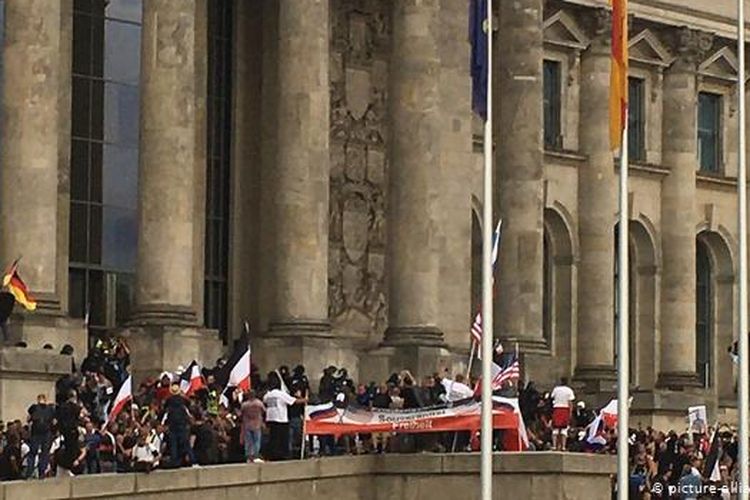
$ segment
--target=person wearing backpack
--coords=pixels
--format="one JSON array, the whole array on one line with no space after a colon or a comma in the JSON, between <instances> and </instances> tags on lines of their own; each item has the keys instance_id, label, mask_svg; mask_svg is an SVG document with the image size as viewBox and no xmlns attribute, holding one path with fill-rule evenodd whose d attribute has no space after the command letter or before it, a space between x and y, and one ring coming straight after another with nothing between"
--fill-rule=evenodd
<instances>
[{"instance_id":1,"label":"person wearing backpack","mask_svg":"<svg viewBox=\"0 0 750 500\"><path fill-rule=\"evenodd\" d=\"M27 457L26 478L33 476L35 462L38 463L38 474L40 478L44 477L49 463L49 454L52 441L52 430L55 420L55 409L53 405L47 403L47 399L45 394L39 394L37 397L37 403L28 408L28 422L30 423L29 450ZM39 455L38 461L36 461L37 452Z\"/></svg>"}]
</instances>

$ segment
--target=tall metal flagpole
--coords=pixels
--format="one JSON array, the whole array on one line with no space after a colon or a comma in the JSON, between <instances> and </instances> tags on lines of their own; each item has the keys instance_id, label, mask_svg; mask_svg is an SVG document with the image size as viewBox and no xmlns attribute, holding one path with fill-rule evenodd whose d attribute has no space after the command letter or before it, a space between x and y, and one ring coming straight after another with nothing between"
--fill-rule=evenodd
<instances>
[{"instance_id":1,"label":"tall metal flagpole","mask_svg":"<svg viewBox=\"0 0 750 500\"><path fill-rule=\"evenodd\" d=\"M617 405L618 415L617 432L618 436L617 449L617 476L618 500L628 500L629 463L628 459L629 409L629 300L628 292L629 262L628 242L629 240L628 201L628 136L627 115L626 111L621 148L620 161L619 196L618 260L618 324L617 347L618 401Z\"/></svg>"},{"instance_id":2,"label":"tall metal flagpole","mask_svg":"<svg viewBox=\"0 0 750 500\"><path fill-rule=\"evenodd\" d=\"M739 329L738 333L739 377L738 403L739 413L739 463L740 499L747 500L750 486L749 475L748 445L750 434L748 415L750 400L748 375L749 377L750 361L748 357L748 324L747 221L747 182L746 165L745 80L745 31L744 0L737 1L738 18L738 57L739 61L738 80L738 118L739 122L738 153L738 217L739 251Z\"/></svg>"},{"instance_id":3,"label":"tall metal flagpole","mask_svg":"<svg viewBox=\"0 0 750 500\"><path fill-rule=\"evenodd\" d=\"M482 285L482 330L481 351L482 355L481 414L481 467L480 472L482 500L492 500L492 408L491 371L493 340L493 318L492 263L493 217L493 176L492 165L493 143L492 139L493 109L492 101L493 85L492 63L493 58L492 41L493 32L492 25L492 0L487 0L486 26L487 34L487 104L483 143L484 159L483 220Z\"/></svg>"}]
</instances>

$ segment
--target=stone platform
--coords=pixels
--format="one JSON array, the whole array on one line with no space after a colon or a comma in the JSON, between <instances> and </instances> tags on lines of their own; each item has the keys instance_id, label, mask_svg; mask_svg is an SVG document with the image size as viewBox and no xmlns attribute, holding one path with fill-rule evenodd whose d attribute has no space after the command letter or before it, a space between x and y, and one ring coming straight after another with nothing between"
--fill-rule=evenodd
<instances>
[{"instance_id":1,"label":"stone platform","mask_svg":"<svg viewBox=\"0 0 750 500\"><path fill-rule=\"evenodd\" d=\"M266 500L306 499L367 500L471 500L480 498L479 470L480 458L478 454L423 454L343 457L277 463L228 465L153 472L149 474L106 474L35 481L0 483L0 500L91 499L139 499L144 500L193 499L225 499L236 498ZM519 498L553 500L608 500L610 496L610 477L616 470L615 457L549 452L495 453L493 490L495 498Z\"/></svg>"}]
</instances>

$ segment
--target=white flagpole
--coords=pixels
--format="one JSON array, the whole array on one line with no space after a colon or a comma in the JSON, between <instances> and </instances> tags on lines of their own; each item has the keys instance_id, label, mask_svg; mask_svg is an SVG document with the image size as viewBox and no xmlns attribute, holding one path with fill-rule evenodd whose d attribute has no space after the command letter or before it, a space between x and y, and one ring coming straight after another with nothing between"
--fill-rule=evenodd
<instances>
[{"instance_id":1,"label":"white flagpole","mask_svg":"<svg viewBox=\"0 0 750 500\"><path fill-rule=\"evenodd\" d=\"M487 104L483 143L484 162L483 217L482 288L482 339L481 343L482 363L481 418L481 467L480 472L482 500L492 500L492 404L491 373L493 342L493 320L494 316L493 303L492 262L493 230L493 173L492 168L493 142L492 138L493 122L493 82L492 65L493 61L492 40L493 33L492 22L492 0L487 0L486 26L487 32Z\"/></svg>"},{"instance_id":2,"label":"white flagpole","mask_svg":"<svg viewBox=\"0 0 750 500\"><path fill-rule=\"evenodd\" d=\"M618 500L628 500L629 486L629 446L628 442L629 426L629 294L628 286L629 279L629 253L628 243L629 239L628 200L628 120L626 111L622 136L620 158L619 199L618 256L618 311L617 346L618 422L617 427L618 439L617 446Z\"/></svg>"},{"instance_id":3,"label":"white flagpole","mask_svg":"<svg viewBox=\"0 0 750 500\"><path fill-rule=\"evenodd\" d=\"M750 400L748 374L750 363L748 356L748 310L747 235L747 184L746 163L745 82L745 57L744 0L737 0L738 18L738 57L739 61L738 80L738 132L738 222L739 244L739 325L738 338L739 372L738 402L739 416L739 464L740 500L747 500L750 486L748 448L750 433L748 415Z\"/></svg>"}]
</instances>

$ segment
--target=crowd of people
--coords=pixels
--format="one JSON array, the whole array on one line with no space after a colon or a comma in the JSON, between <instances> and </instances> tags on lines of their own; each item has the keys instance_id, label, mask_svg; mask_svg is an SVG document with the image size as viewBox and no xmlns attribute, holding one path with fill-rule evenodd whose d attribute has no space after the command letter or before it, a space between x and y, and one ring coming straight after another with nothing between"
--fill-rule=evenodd
<instances>
[{"instance_id":1,"label":"crowd of people","mask_svg":"<svg viewBox=\"0 0 750 500\"><path fill-rule=\"evenodd\" d=\"M434 374L419 379L408 372L395 373L383 383L356 384L345 369L331 366L324 370L314 394L303 366L277 368L263 377L255 365L251 365L251 389L226 391L215 378L227 361L220 358L214 367L201 369L201 384L186 394L180 380L183 366L135 386L126 407L111 419L114 392L128 375L130 354L123 341L100 342L73 373L58 380L53 401L42 393L28 409L27 421L0 422L0 480L112 472L146 472L161 468L299 458L304 445L307 456L395 452L440 452L477 450L478 440L469 433L361 434L350 436L310 436L303 441L304 405L326 402L370 408L411 409L472 397L476 380L465 380L460 374L450 378ZM662 432L649 428L631 429L631 498L681 498L668 496L677 484L731 484L737 453L736 434L727 427L695 433ZM597 414L586 407L563 381L549 393L542 393L532 381L520 388L507 388L518 400L528 436L528 450L557 450L609 454L616 454L616 426L604 425L592 432ZM501 449L503 440L498 435L495 440L497 449Z\"/></svg>"}]
</instances>

